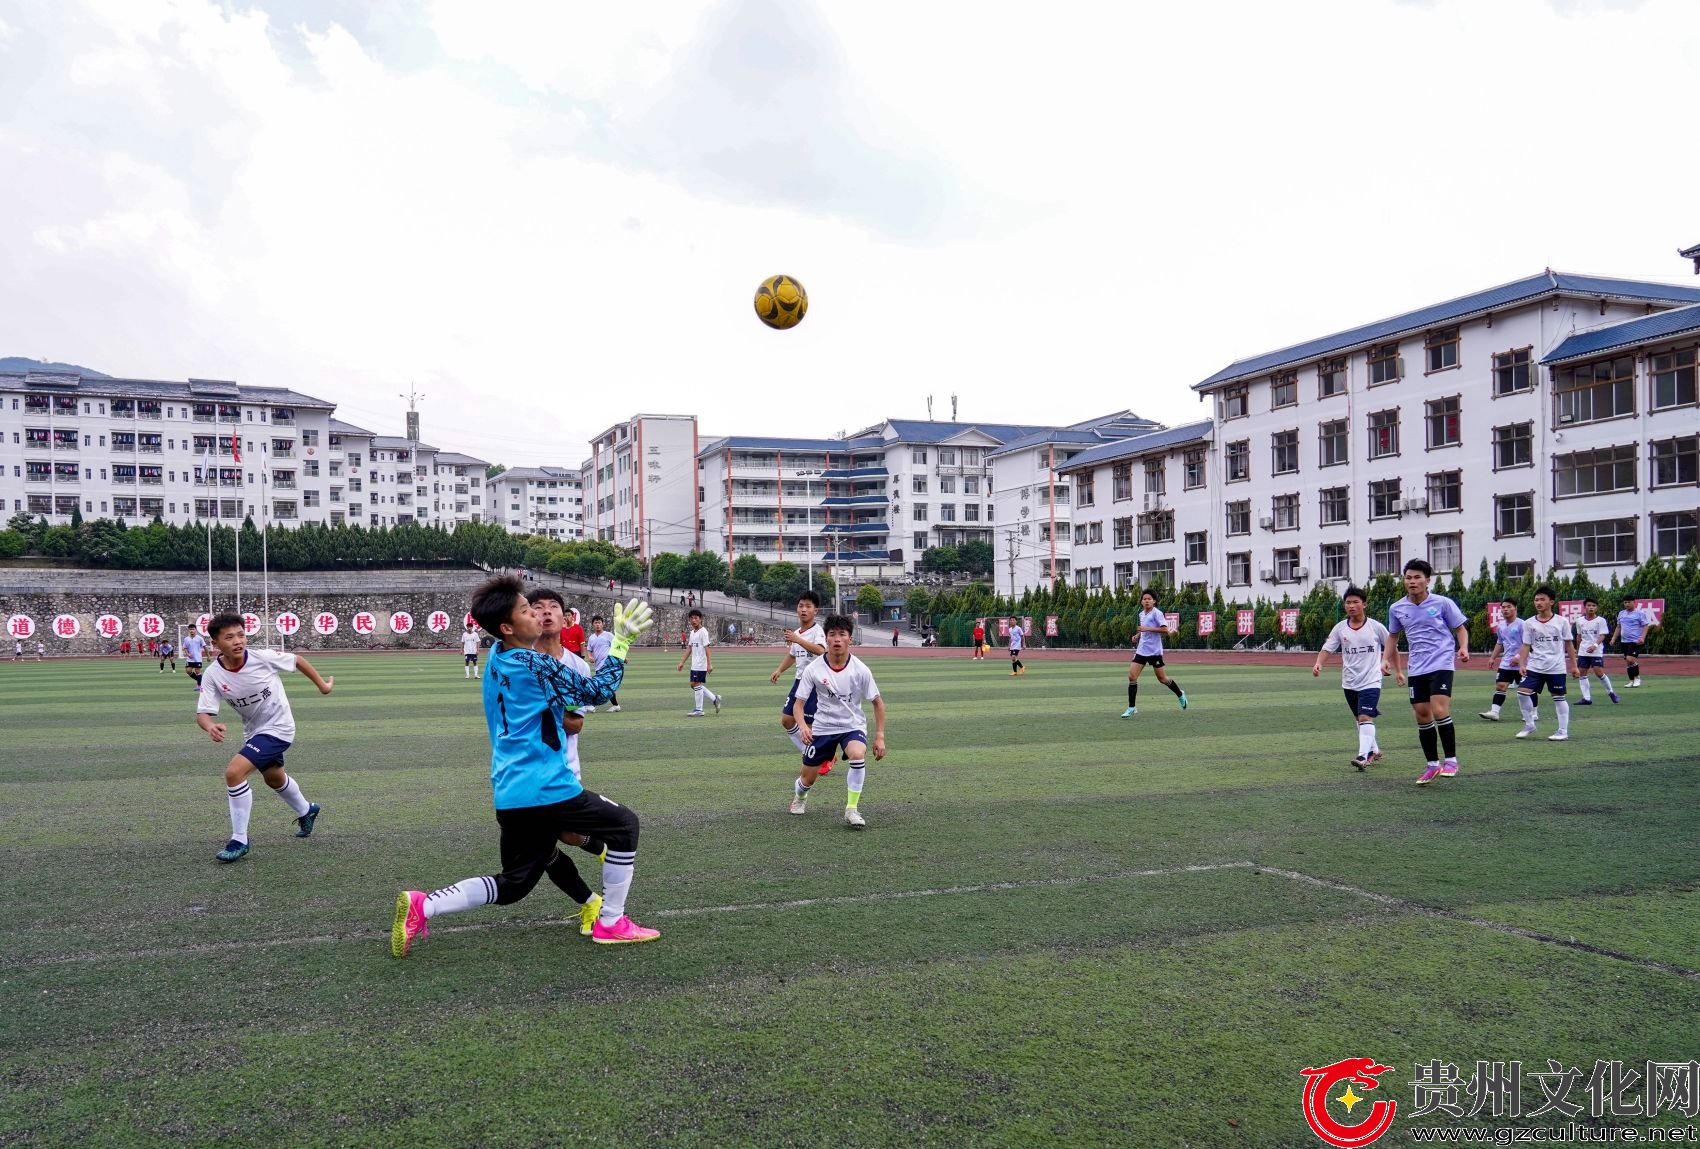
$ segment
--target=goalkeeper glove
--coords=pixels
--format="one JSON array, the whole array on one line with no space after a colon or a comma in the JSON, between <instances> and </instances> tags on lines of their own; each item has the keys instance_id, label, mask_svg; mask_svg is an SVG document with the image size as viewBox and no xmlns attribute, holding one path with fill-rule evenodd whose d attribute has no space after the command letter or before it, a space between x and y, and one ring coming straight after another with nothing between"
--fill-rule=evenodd
<instances>
[{"instance_id":1,"label":"goalkeeper glove","mask_svg":"<svg viewBox=\"0 0 1700 1149\"><path fill-rule=\"evenodd\" d=\"M618 604L614 608L613 637L609 652L610 656L625 660L632 642L649 629L653 622L653 613L650 605L636 598L622 605Z\"/></svg>"}]
</instances>

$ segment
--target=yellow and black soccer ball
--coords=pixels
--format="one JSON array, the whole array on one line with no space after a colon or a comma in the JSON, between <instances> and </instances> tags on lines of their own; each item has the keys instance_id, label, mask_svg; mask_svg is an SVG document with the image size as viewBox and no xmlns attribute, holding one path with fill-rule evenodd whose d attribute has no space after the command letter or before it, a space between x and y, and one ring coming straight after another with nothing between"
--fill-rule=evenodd
<instances>
[{"instance_id":1,"label":"yellow and black soccer ball","mask_svg":"<svg viewBox=\"0 0 1700 1149\"><path fill-rule=\"evenodd\" d=\"M795 326L805 318L809 300L802 284L790 276L778 275L761 282L755 294L754 307L758 318L769 327L784 330Z\"/></svg>"}]
</instances>

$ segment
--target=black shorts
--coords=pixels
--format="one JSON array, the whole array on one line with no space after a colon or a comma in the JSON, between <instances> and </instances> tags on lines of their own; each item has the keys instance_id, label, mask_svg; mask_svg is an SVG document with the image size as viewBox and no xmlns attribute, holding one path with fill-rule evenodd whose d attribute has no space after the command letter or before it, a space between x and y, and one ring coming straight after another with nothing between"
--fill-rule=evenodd
<instances>
[{"instance_id":1,"label":"black shorts","mask_svg":"<svg viewBox=\"0 0 1700 1149\"><path fill-rule=\"evenodd\" d=\"M1627 658L1638 658L1642 652L1642 643L1638 642L1620 642L1619 647L1620 653Z\"/></svg>"},{"instance_id":2,"label":"black shorts","mask_svg":"<svg viewBox=\"0 0 1700 1149\"><path fill-rule=\"evenodd\" d=\"M184 665L186 670L193 672L202 670L203 663L199 661L186 661Z\"/></svg>"},{"instance_id":3,"label":"black shorts","mask_svg":"<svg viewBox=\"0 0 1700 1149\"><path fill-rule=\"evenodd\" d=\"M1496 686L1502 686L1509 683L1513 683L1519 681L1519 675L1515 666L1497 668L1496 675Z\"/></svg>"},{"instance_id":4,"label":"black shorts","mask_svg":"<svg viewBox=\"0 0 1700 1149\"><path fill-rule=\"evenodd\" d=\"M476 665L478 658L478 653L464 654L464 665Z\"/></svg>"},{"instance_id":5,"label":"black shorts","mask_svg":"<svg viewBox=\"0 0 1700 1149\"><path fill-rule=\"evenodd\" d=\"M559 852L559 835L565 831L603 839L611 854L636 851L640 826L636 813L610 799L588 790L570 799L552 805L495 810L500 830L501 873L496 880L498 904L511 904L523 898L539 880Z\"/></svg>"},{"instance_id":6,"label":"black shorts","mask_svg":"<svg viewBox=\"0 0 1700 1149\"><path fill-rule=\"evenodd\" d=\"M1452 693L1454 670L1446 669L1408 677L1409 697L1412 704L1428 702L1434 696L1450 697Z\"/></svg>"},{"instance_id":7,"label":"black shorts","mask_svg":"<svg viewBox=\"0 0 1700 1149\"><path fill-rule=\"evenodd\" d=\"M1163 654L1151 655L1147 655L1135 654L1131 661L1140 665L1148 665L1157 668L1162 668L1165 664Z\"/></svg>"}]
</instances>

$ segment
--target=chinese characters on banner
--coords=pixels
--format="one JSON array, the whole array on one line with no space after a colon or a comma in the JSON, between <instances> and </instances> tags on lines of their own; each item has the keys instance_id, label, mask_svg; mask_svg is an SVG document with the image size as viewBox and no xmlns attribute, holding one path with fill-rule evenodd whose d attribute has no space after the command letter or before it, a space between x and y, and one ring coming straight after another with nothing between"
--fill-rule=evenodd
<instances>
[{"instance_id":1,"label":"chinese characters on banner","mask_svg":"<svg viewBox=\"0 0 1700 1149\"><path fill-rule=\"evenodd\" d=\"M407 634L412 630L414 625L412 615L405 611L395 611L389 617L389 627L392 633L399 635Z\"/></svg>"},{"instance_id":2,"label":"chinese characters on banner","mask_svg":"<svg viewBox=\"0 0 1700 1149\"><path fill-rule=\"evenodd\" d=\"M1297 633L1299 614L1299 608L1281 608L1278 613L1280 631L1284 634L1292 635Z\"/></svg>"},{"instance_id":3,"label":"chinese characters on banner","mask_svg":"<svg viewBox=\"0 0 1700 1149\"><path fill-rule=\"evenodd\" d=\"M140 616L137 624L139 632L146 638L158 638L164 631L164 620L157 614L148 613Z\"/></svg>"},{"instance_id":4,"label":"chinese characters on banner","mask_svg":"<svg viewBox=\"0 0 1700 1149\"><path fill-rule=\"evenodd\" d=\"M998 620L997 632L999 636L1007 638L1009 631L1010 623L1010 619L1006 617L1000 617Z\"/></svg>"},{"instance_id":5,"label":"chinese characters on banner","mask_svg":"<svg viewBox=\"0 0 1700 1149\"><path fill-rule=\"evenodd\" d=\"M360 611L352 615L351 626L356 634L371 635L375 633L377 622L376 615L369 611Z\"/></svg>"},{"instance_id":6,"label":"chinese characters on banner","mask_svg":"<svg viewBox=\"0 0 1700 1149\"><path fill-rule=\"evenodd\" d=\"M1251 609L1238 609L1237 613L1237 634L1241 636L1251 636L1255 630L1255 611Z\"/></svg>"},{"instance_id":7,"label":"chinese characters on banner","mask_svg":"<svg viewBox=\"0 0 1700 1149\"><path fill-rule=\"evenodd\" d=\"M300 629L301 621L298 616L290 612L285 612L276 617L275 626L279 633L285 636L292 636Z\"/></svg>"},{"instance_id":8,"label":"chinese characters on banner","mask_svg":"<svg viewBox=\"0 0 1700 1149\"><path fill-rule=\"evenodd\" d=\"M199 634L206 637L211 618L210 614L204 613L198 616L196 623L196 628Z\"/></svg>"},{"instance_id":9,"label":"chinese characters on banner","mask_svg":"<svg viewBox=\"0 0 1700 1149\"><path fill-rule=\"evenodd\" d=\"M1583 603L1579 600L1567 600L1556 604L1555 609L1556 613L1574 622L1584 617Z\"/></svg>"},{"instance_id":10,"label":"chinese characters on banner","mask_svg":"<svg viewBox=\"0 0 1700 1149\"><path fill-rule=\"evenodd\" d=\"M247 636L251 637L259 632L261 628L261 621L259 617L251 613L244 613L243 617L244 631Z\"/></svg>"},{"instance_id":11,"label":"chinese characters on banner","mask_svg":"<svg viewBox=\"0 0 1700 1149\"><path fill-rule=\"evenodd\" d=\"M476 621L473 615L469 612L465 614L463 625L466 627L472 627L476 625Z\"/></svg>"},{"instance_id":12,"label":"chinese characters on banner","mask_svg":"<svg viewBox=\"0 0 1700 1149\"><path fill-rule=\"evenodd\" d=\"M1627 605L1634 609L1642 610L1651 616L1651 621L1656 625L1662 625L1665 600L1660 598L1657 599L1631 599Z\"/></svg>"},{"instance_id":13,"label":"chinese characters on banner","mask_svg":"<svg viewBox=\"0 0 1700 1149\"><path fill-rule=\"evenodd\" d=\"M1216 620L1215 612L1200 612L1197 618L1197 632L1201 637L1213 634L1215 630Z\"/></svg>"},{"instance_id":14,"label":"chinese characters on banner","mask_svg":"<svg viewBox=\"0 0 1700 1149\"><path fill-rule=\"evenodd\" d=\"M1503 608L1503 602L1491 602L1486 605L1487 616L1489 629L1495 631L1504 623Z\"/></svg>"},{"instance_id":15,"label":"chinese characters on banner","mask_svg":"<svg viewBox=\"0 0 1700 1149\"><path fill-rule=\"evenodd\" d=\"M314 615L313 624L316 633L322 636L328 636L336 633L338 626L338 619L335 614L327 612L321 612Z\"/></svg>"},{"instance_id":16,"label":"chinese characters on banner","mask_svg":"<svg viewBox=\"0 0 1700 1149\"><path fill-rule=\"evenodd\" d=\"M1180 621L1180 616L1178 612L1165 612L1165 624L1172 633L1178 634L1178 630Z\"/></svg>"},{"instance_id":17,"label":"chinese characters on banner","mask_svg":"<svg viewBox=\"0 0 1700 1149\"><path fill-rule=\"evenodd\" d=\"M28 616L16 615L9 617L7 621L7 634L15 639L26 639L32 637L35 632L35 625L33 619Z\"/></svg>"},{"instance_id":18,"label":"chinese characters on banner","mask_svg":"<svg viewBox=\"0 0 1700 1149\"><path fill-rule=\"evenodd\" d=\"M96 632L104 638L117 638L123 631L123 620L117 616L110 614L103 614L96 619L95 626Z\"/></svg>"},{"instance_id":19,"label":"chinese characters on banner","mask_svg":"<svg viewBox=\"0 0 1700 1149\"><path fill-rule=\"evenodd\" d=\"M68 639L77 637L80 633L81 627L77 617L70 615L59 615L54 618L52 625L52 631L56 637Z\"/></svg>"},{"instance_id":20,"label":"chinese characters on banner","mask_svg":"<svg viewBox=\"0 0 1700 1149\"><path fill-rule=\"evenodd\" d=\"M438 610L430 613L427 619L427 629L434 634L440 634L448 630L451 622L450 616L444 611Z\"/></svg>"},{"instance_id":21,"label":"chinese characters on banner","mask_svg":"<svg viewBox=\"0 0 1700 1149\"><path fill-rule=\"evenodd\" d=\"M1048 637L1056 637L1058 634L1058 616L1054 615L1047 615L1045 621L1045 635Z\"/></svg>"}]
</instances>

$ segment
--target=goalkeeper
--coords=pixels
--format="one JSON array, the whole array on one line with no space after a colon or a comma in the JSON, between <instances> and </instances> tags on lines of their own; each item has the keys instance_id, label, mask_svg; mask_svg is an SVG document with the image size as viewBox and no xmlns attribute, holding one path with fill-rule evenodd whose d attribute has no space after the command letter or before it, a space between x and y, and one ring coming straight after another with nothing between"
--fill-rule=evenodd
<instances>
[{"instance_id":1,"label":"goalkeeper","mask_svg":"<svg viewBox=\"0 0 1700 1149\"><path fill-rule=\"evenodd\" d=\"M650 607L636 599L615 610L612 644L599 670L590 678L533 649L543 630L517 576L502 576L486 582L475 591L469 609L481 627L497 639L484 675L483 700L492 749L491 775L502 868L499 874L469 878L433 892L403 891L397 897L391 942L393 956L405 957L413 943L427 935L430 918L493 903L505 905L522 900L545 874L572 863L559 852L559 836L566 831L604 840L602 906L590 934L597 944L629 944L656 940L660 931L636 925L625 913L639 837L637 814L604 796L584 789L566 760L567 712L608 701L620 685L630 644L652 624Z\"/></svg>"}]
</instances>

